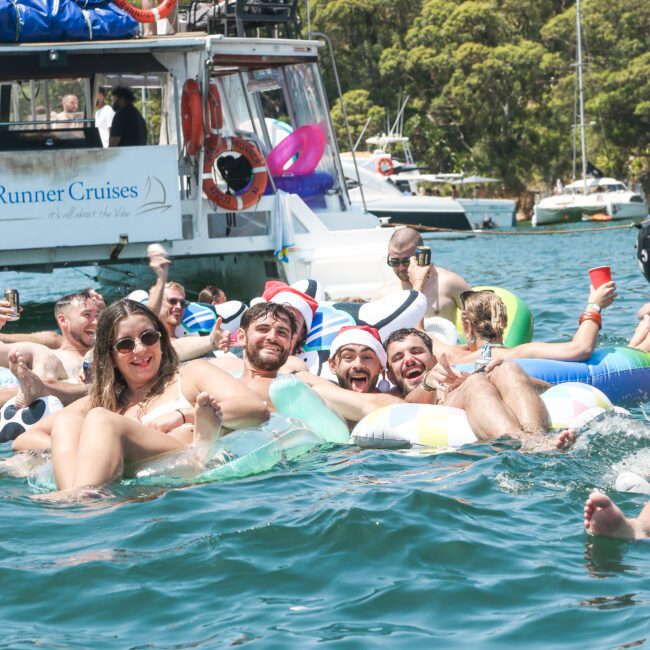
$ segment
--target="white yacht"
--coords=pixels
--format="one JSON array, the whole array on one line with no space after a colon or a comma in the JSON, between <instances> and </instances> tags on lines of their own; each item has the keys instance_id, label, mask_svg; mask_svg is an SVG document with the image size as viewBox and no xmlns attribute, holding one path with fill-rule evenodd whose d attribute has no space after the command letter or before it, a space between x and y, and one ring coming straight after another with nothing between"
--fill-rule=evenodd
<instances>
[{"instance_id":1,"label":"white yacht","mask_svg":"<svg viewBox=\"0 0 650 650\"><path fill-rule=\"evenodd\" d=\"M126 40L0 44L3 66L0 75L0 269L50 272L55 267L97 264L102 277L121 283L146 266L146 248L152 242L162 242L173 257L175 279L185 279L196 273L210 274L211 282L245 295L259 295L266 279L280 279L290 282L309 277L319 281L333 299L353 294L369 297L391 272L384 263L391 229L382 228L378 218L350 203L317 60L323 41L270 38L229 37L191 32ZM140 96L155 94L160 102L160 114L144 114L149 124L149 145L103 148L92 115L98 88L127 84ZM270 173L266 158L272 147L266 122L287 115L293 129L319 129L322 149L310 151L314 168L300 175ZM225 183L215 164L221 155L238 164L242 151L252 159L244 186L237 190ZM63 94L72 88L79 94L80 113L73 124L51 118ZM184 88L201 92L197 103L188 92L189 107L194 111L190 125L180 111ZM203 119L215 107L213 98L220 99L219 118ZM182 133L189 126L190 147ZM221 135L210 132L221 122Z\"/></svg>"}]
</instances>

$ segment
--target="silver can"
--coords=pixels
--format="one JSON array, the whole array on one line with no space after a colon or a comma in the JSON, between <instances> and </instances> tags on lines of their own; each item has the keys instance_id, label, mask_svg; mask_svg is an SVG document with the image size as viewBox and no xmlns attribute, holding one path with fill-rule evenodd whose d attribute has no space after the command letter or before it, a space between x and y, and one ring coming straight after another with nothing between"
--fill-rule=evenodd
<instances>
[{"instance_id":1,"label":"silver can","mask_svg":"<svg viewBox=\"0 0 650 650\"><path fill-rule=\"evenodd\" d=\"M430 247L426 246L418 246L415 251L416 262L418 266L429 266L431 262L431 251Z\"/></svg>"},{"instance_id":2,"label":"silver can","mask_svg":"<svg viewBox=\"0 0 650 650\"><path fill-rule=\"evenodd\" d=\"M5 289L3 293L3 299L9 303L12 310L12 316L7 320L12 321L16 321L20 319L20 307L19 294L18 290L12 289Z\"/></svg>"}]
</instances>

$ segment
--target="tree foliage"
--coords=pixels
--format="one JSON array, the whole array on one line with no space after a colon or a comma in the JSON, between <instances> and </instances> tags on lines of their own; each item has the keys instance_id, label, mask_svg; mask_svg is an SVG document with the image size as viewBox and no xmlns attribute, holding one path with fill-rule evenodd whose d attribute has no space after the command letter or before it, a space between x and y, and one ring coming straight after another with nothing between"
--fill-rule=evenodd
<instances>
[{"instance_id":1,"label":"tree foliage","mask_svg":"<svg viewBox=\"0 0 650 650\"><path fill-rule=\"evenodd\" d=\"M331 36L354 138L370 118L366 136L378 134L386 108L394 107L399 96L409 96L404 125L418 162L436 171L461 171L501 176L512 191L571 178L576 117L576 5L569 0L313 0L313 27ZM582 0L582 18L585 105L588 157L608 174L644 183L650 190L650 3L637 0ZM332 113L339 135L344 135L341 109L333 106ZM331 76L326 75L327 89L332 90Z\"/></svg>"}]
</instances>

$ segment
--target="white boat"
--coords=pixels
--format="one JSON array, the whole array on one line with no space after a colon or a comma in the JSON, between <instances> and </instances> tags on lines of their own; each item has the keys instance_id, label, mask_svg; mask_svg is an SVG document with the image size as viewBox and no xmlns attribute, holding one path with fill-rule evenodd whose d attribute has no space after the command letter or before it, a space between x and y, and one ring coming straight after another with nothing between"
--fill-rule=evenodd
<instances>
[{"instance_id":1,"label":"white boat","mask_svg":"<svg viewBox=\"0 0 650 650\"><path fill-rule=\"evenodd\" d=\"M472 226L468 220L464 208L456 201L449 198L417 196L401 191L395 184L391 177L382 175L373 171L366 165L363 156L357 156L356 168L351 155L342 154L341 162L348 187L348 192L353 204L365 208L373 214L389 223L404 225L423 226L428 238L443 239L455 239L473 237Z\"/></svg>"},{"instance_id":2,"label":"white boat","mask_svg":"<svg viewBox=\"0 0 650 650\"><path fill-rule=\"evenodd\" d=\"M532 225L536 226L546 224L594 219L604 221L626 219L641 220L648 215L648 205L641 195L628 189L624 183L612 178L600 177L577 181L566 186L562 193L544 198L535 206Z\"/></svg>"},{"instance_id":3,"label":"white boat","mask_svg":"<svg viewBox=\"0 0 650 650\"><path fill-rule=\"evenodd\" d=\"M559 187L556 194L542 198L535 206L532 222L533 226L562 222L577 221L584 219L603 220L632 219L641 220L648 215L648 206L644 198L638 193L629 190L624 183L613 178L595 177L588 176L588 166L584 109L583 72L581 26L581 1L577 0L576 10L577 63L576 68L579 103L579 125L582 168L582 179L573 181L564 188ZM575 180L576 145L574 137L574 170L573 175Z\"/></svg>"},{"instance_id":4,"label":"white boat","mask_svg":"<svg viewBox=\"0 0 650 650\"><path fill-rule=\"evenodd\" d=\"M266 38L235 38L199 33L113 41L0 44L3 67L0 83L0 268L8 270L48 271L61 266L99 265L103 275L123 284L136 270L146 270L146 249L150 243L162 241L174 259L173 278L183 280L199 272L239 296L259 295L266 279L296 280L309 277L320 281L333 299L353 294L370 297L390 273L384 262L391 229L382 228L378 218L350 203L317 62L321 41ZM201 146L196 156L189 156L183 143L180 112L182 88L187 79L195 79L205 92L212 82L220 92L224 134L255 143L265 153L272 148L266 121L288 114L293 128L318 124L326 141L316 171L329 181L309 197L300 188L284 194L275 191L276 182L270 177L267 192L246 209L224 209L209 201L201 187L208 175L223 192L227 187L209 164L205 170L206 146ZM146 146L102 148L94 123L92 107L98 87L118 83L161 93L160 133ZM84 129L46 119L57 100L53 90L74 82L79 87Z\"/></svg>"}]
</instances>

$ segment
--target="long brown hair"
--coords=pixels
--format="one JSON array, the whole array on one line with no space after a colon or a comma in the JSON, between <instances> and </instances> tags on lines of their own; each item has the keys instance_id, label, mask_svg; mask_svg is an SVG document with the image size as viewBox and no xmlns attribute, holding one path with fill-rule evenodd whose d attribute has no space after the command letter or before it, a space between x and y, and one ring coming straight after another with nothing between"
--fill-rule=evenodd
<instances>
[{"instance_id":1,"label":"long brown hair","mask_svg":"<svg viewBox=\"0 0 650 650\"><path fill-rule=\"evenodd\" d=\"M469 322L472 327L476 337L489 342L501 339L507 323L507 315L506 306L498 295L491 291L482 290L471 293L464 301L464 308L460 317Z\"/></svg>"},{"instance_id":2,"label":"long brown hair","mask_svg":"<svg viewBox=\"0 0 650 650\"><path fill-rule=\"evenodd\" d=\"M112 304L103 311L98 322L91 368L92 380L89 393L92 407L102 407L114 412L121 412L126 407L126 390L128 386L121 373L114 365L112 356L116 330L119 323L130 315L142 315L149 319L154 327L161 335L160 343L162 355L160 367L148 389L147 398L141 408L154 397L162 393L169 382L174 376L178 367L178 358L165 328L156 314L142 303L128 299L122 299Z\"/></svg>"}]
</instances>

